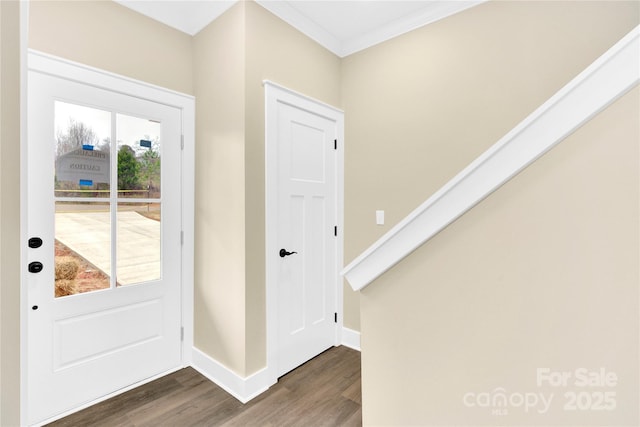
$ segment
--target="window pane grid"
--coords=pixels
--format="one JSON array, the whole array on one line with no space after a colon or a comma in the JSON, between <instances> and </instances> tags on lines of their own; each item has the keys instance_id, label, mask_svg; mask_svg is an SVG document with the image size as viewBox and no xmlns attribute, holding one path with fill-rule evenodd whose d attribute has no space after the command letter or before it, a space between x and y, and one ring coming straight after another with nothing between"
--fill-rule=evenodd
<instances>
[{"instance_id":1,"label":"window pane grid","mask_svg":"<svg viewBox=\"0 0 640 427\"><path fill-rule=\"evenodd\" d=\"M56 206L55 230L56 234L56 297L109 289L153 281L161 279L161 213L162 209L161 186L161 165L160 122L108 111L57 101L55 105L55 169L54 202Z\"/></svg>"}]
</instances>

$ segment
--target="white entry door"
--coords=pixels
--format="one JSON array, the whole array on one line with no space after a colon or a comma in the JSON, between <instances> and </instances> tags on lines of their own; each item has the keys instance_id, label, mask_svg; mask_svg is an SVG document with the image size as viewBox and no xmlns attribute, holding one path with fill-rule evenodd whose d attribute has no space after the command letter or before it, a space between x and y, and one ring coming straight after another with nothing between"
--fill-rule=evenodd
<instances>
[{"instance_id":1,"label":"white entry door","mask_svg":"<svg viewBox=\"0 0 640 427\"><path fill-rule=\"evenodd\" d=\"M276 168L277 184L277 232L270 249L276 268L278 327L278 348L277 375L281 376L336 344L337 314L338 241L337 236L338 212L337 140L340 128L335 118L328 117L297 105L280 102L277 106L277 140L274 147L269 147L277 152Z\"/></svg>"},{"instance_id":2,"label":"white entry door","mask_svg":"<svg viewBox=\"0 0 640 427\"><path fill-rule=\"evenodd\" d=\"M179 109L36 72L30 70L28 100L28 153L27 216L28 244L27 397L28 424L38 423L79 407L138 382L181 366L181 243L180 238L181 210L181 113Z\"/></svg>"}]
</instances>

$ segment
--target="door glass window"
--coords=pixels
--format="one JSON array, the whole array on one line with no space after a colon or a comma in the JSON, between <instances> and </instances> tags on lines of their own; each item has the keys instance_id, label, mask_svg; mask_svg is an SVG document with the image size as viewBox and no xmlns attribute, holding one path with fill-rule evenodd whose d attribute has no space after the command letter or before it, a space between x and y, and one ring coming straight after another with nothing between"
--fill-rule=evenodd
<instances>
[{"instance_id":1,"label":"door glass window","mask_svg":"<svg viewBox=\"0 0 640 427\"><path fill-rule=\"evenodd\" d=\"M111 254L111 235L110 206L108 202L92 202L85 199L76 201L56 201L55 215L55 296L60 297L110 288Z\"/></svg>"},{"instance_id":2,"label":"door glass window","mask_svg":"<svg viewBox=\"0 0 640 427\"><path fill-rule=\"evenodd\" d=\"M161 279L161 142L160 138L161 126L160 122L117 113L118 185L117 242L117 281L119 285L128 285Z\"/></svg>"},{"instance_id":3,"label":"door glass window","mask_svg":"<svg viewBox=\"0 0 640 427\"><path fill-rule=\"evenodd\" d=\"M118 197L151 198L159 198L161 181L160 142L161 124L156 121L135 117L123 114L117 114L118 181Z\"/></svg>"},{"instance_id":4,"label":"door glass window","mask_svg":"<svg viewBox=\"0 0 640 427\"><path fill-rule=\"evenodd\" d=\"M156 280L161 278L160 208L159 203L146 202L134 203L127 203L119 202L117 218L117 279L118 285L128 285Z\"/></svg>"},{"instance_id":5,"label":"door glass window","mask_svg":"<svg viewBox=\"0 0 640 427\"><path fill-rule=\"evenodd\" d=\"M111 116L110 112L79 105L56 101L54 115L55 119L55 197L77 197L92 198L109 197L110 183L110 166Z\"/></svg>"},{"instance_id":6,"label":"door glass window","mask_svg":"<svg viewBox=\"0 0 640 427\"><path fill-rule=\"evenodd\" d=\"M56 101L54 107L54 148L55 170L54 187L55 201L55 251L54 256L55 296L60 297L110 288L111 271L111 229L109 196L110 189L111 112L60 101ZM97 199L107 199L107 202L96 202Z\"/></svg>"},{"instance_id":7,"label":"door glass window","mask_svg":"<svg viewBox=\"0 0 640 427\"><path fill-rule=\"evenodd\" d=\"M161 123L127 115L64 102L55 101L55 156L55 296L59 297L152 281L161 279Z\"/></svg>"}]
</instances>

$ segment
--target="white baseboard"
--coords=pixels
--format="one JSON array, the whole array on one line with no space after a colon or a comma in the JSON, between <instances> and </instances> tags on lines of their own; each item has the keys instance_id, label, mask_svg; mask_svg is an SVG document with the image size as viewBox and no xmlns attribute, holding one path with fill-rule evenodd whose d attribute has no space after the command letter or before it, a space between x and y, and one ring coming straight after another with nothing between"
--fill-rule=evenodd
<instances>
[{"instance_id":1,"label":"white baseboard","mask_svg":"<svg viewBox=\"0 0 640 427\"><path fill-rule=\"evenodd\" d=\"M269 380L267 373L267 369L265 368L245 378L240 376L225 366L221 364L195 347L193 347L193 360L192 367L241 402L246 403L259 395L265 391L272 385Z\"/></svg>"},{"instance_id":2,"label":"white baseboard","mask_svg":"<svg viewBox=\"0 0 640 427\"><path fill-rule=\"evenodd\" d=\"M245 404L271 387L275 382L269 380L268 369L265 368L245 378L242 377L195 347L193 347L192 360L192 367L241 402ZM341 344L354 350L361 351L360 344L360 332L343 327Z\"/></svg>"},{"instance_id":3,"label":"white baseboard","mask_svg":"<svg viewBox=\"0 0 640 427\"><path fill-rule=\"evenodd\" d=\"M360 332L344 327L343 326L342 335L342 342L341 344L354 350L361 351L360 340Z\"/></svg>"}]
</instances>

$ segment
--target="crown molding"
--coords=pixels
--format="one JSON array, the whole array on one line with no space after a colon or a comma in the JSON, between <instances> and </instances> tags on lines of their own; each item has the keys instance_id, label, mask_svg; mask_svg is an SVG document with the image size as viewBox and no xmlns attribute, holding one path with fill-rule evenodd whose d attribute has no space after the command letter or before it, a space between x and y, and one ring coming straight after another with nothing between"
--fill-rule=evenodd
<instances>
[{"instance_id":1,"label":"crown molding","mask_svg":"<svg viewBox=\"0 0 640 427\"><path fill-rule=\"evenodd\" d=\"M341 41L305 15L300 12L286 1L259 0L255 2L264 8L332 52L341 57L342 45Z\"/></svg>"},{"instance_id":2,"label":"crown molding","mask_svg":"<svg viewBox=\"0 0 640 427\"><path fill-rule=\"evenodd\" d=\"M233 6L238 0L194 1L179 1L175 0L151 1L129 0L114 0L115 2L136 12L140 13L166 25L189 35L194 36L212 22Z\"/></svg>"},{"instance_id":3,"label":"crown molding","mask_svg":"<svg viewBox=\"0 0 640 427\"><path fill-rule=\"evenodd\" d=\"M343 41L341 48L339 53L335 52L339 57L344 57L384 42L419 28L431 24L465 10L483 3L488 0L481 0L479 1L435 1L431 3L421 11L391 22L374 30L348 40Z\"/></svg>"},{"instance_id":4,"label":"crown molding","mask_svg":"<svg viewBox=\"0 0 640 427\"><path fill-rule=\"evenodd\" d=\"M488 0L438 1L431 2L420 12L411 14L353 38L343 40L339 39L292 6L289 1L255 0L258 4L338 56L342 58L416 29L435 22L484 2Z\"/></svg>"}]
</instances>

